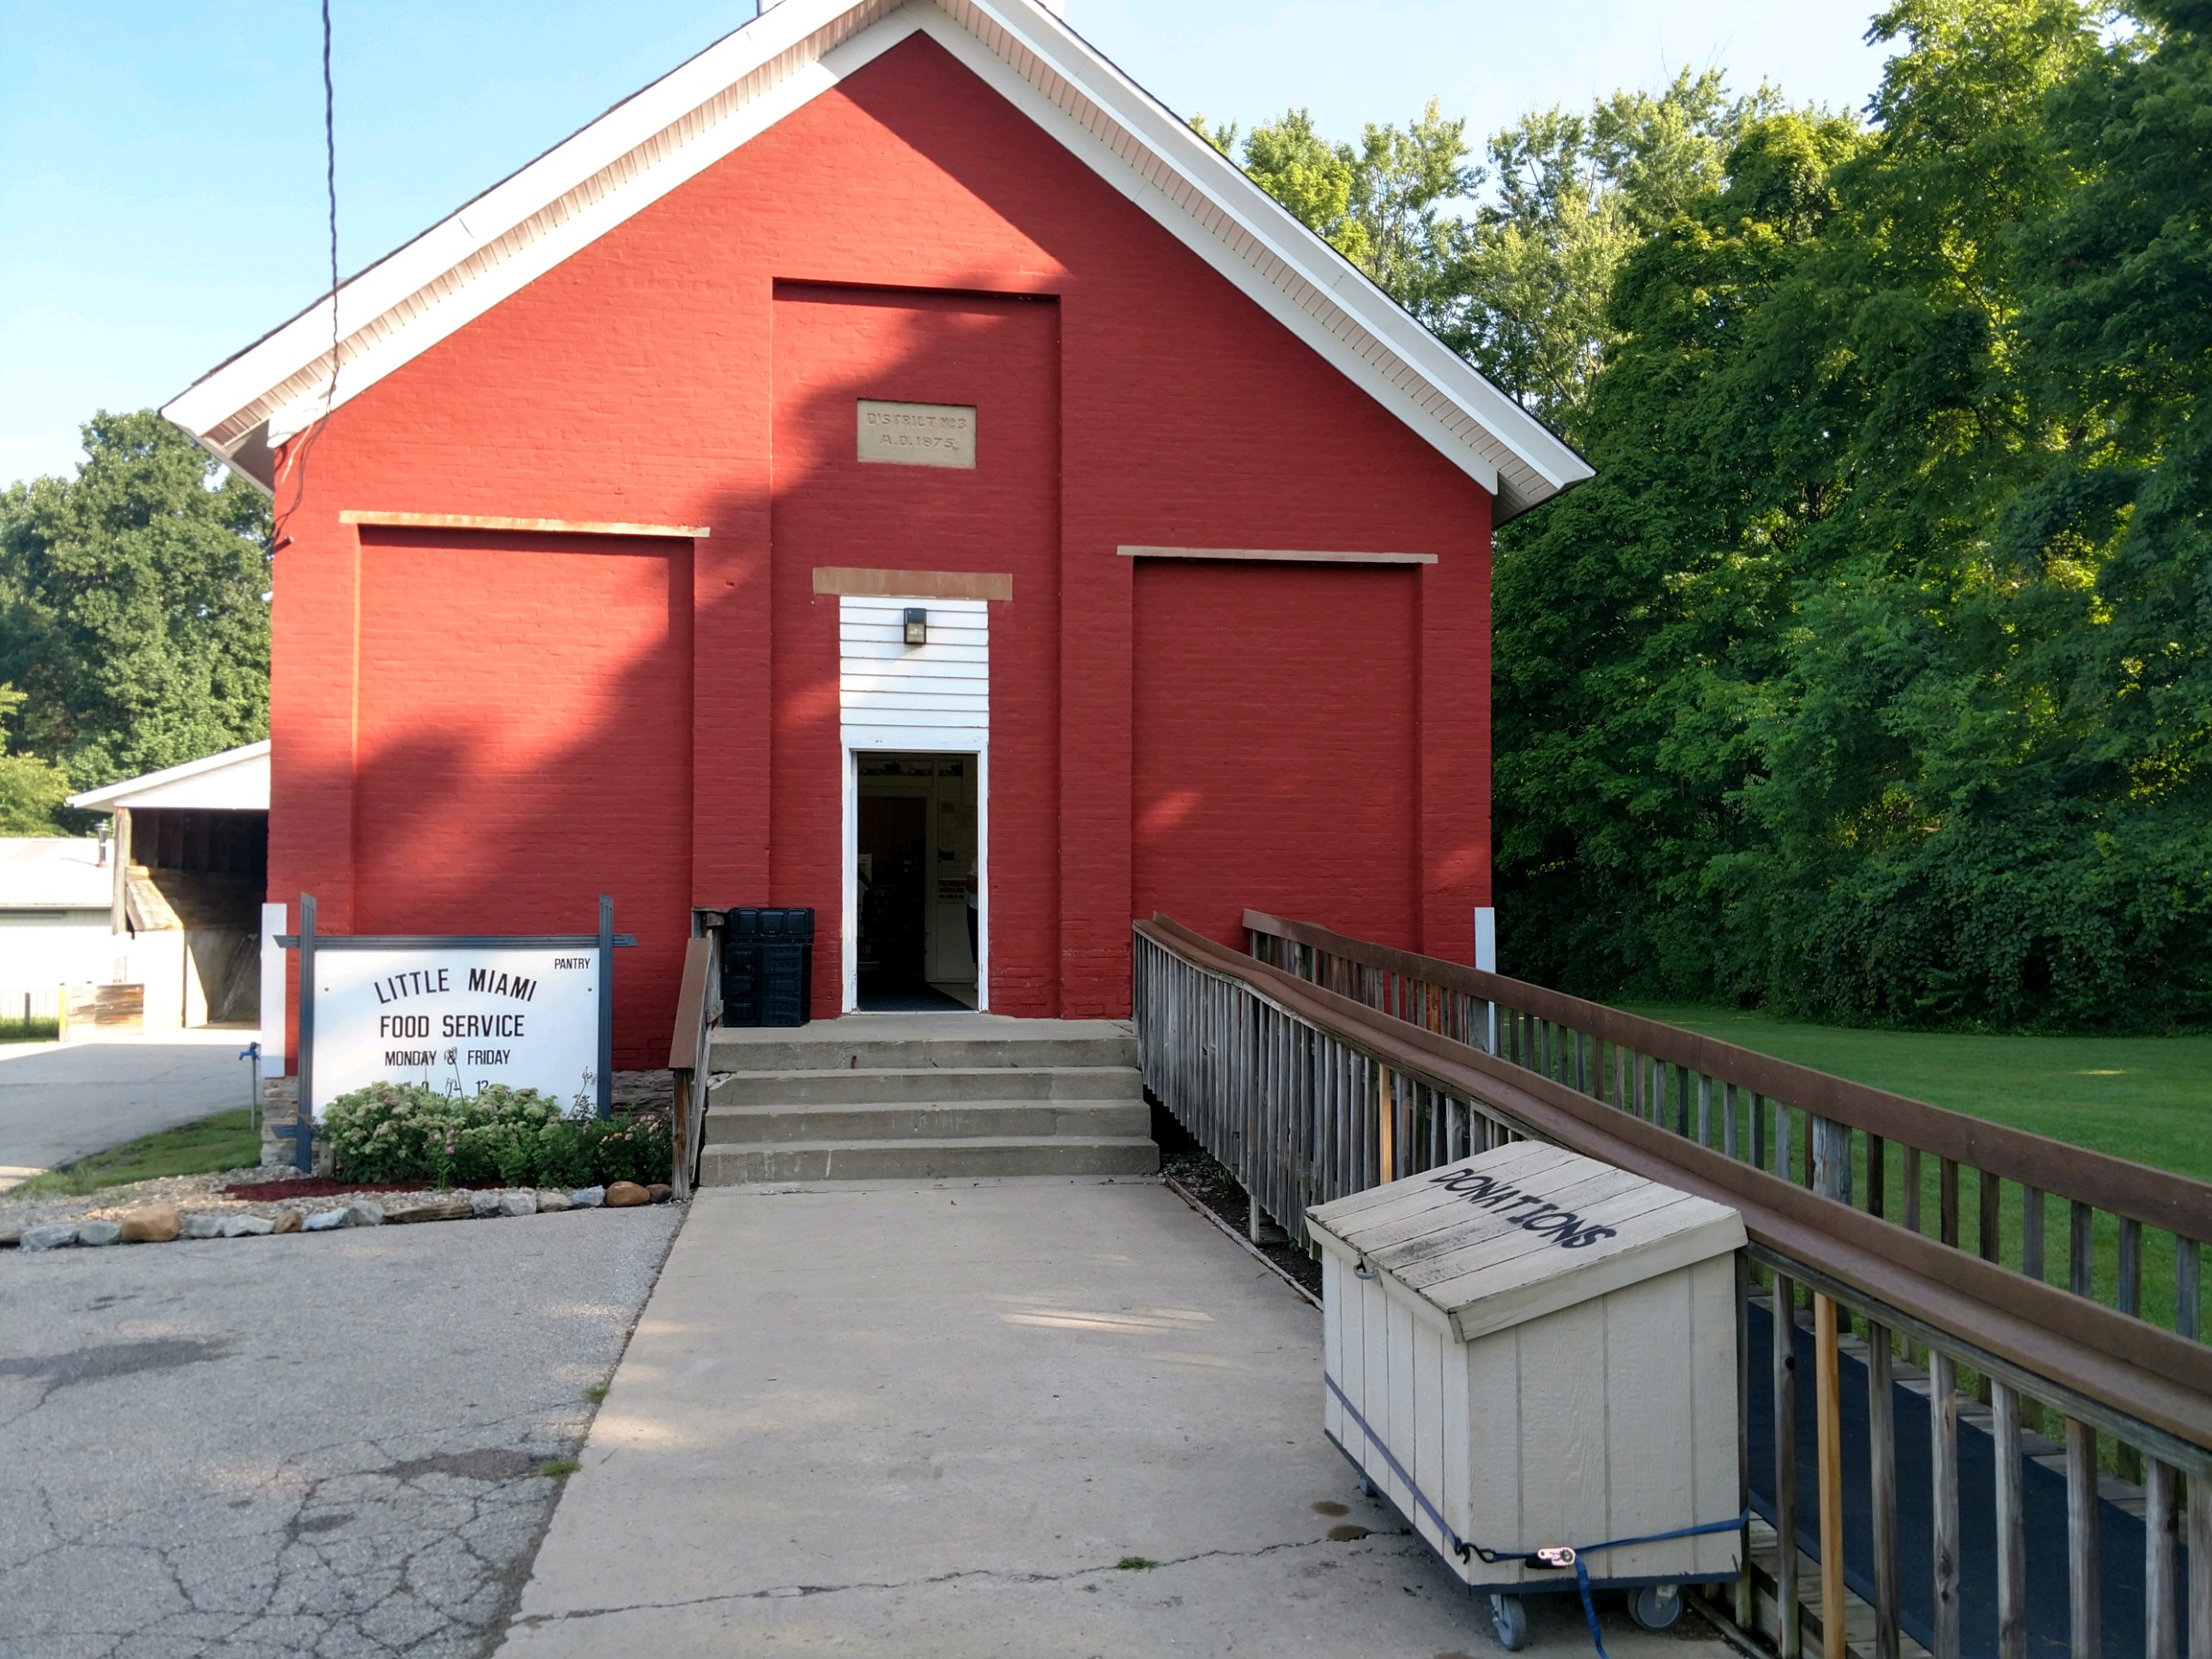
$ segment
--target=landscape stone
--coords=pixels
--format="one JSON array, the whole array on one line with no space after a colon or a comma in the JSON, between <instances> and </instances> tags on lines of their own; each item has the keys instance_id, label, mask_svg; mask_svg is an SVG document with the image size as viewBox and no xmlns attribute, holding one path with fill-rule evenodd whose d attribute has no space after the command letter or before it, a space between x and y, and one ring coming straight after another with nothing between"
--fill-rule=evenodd
<instances>
[{"instance_id":1,"label":"landscape stone","mask_svg":"<svg viewBox=\"0 0 2212 1659\"><path fill-rule=\"evenodd\" d=\"M526 1190L513 1190L499 1194L499 1207L501 1213L509 1216L523 1216L535 1213L538 1206L535 1193Z\"/></svg>"},{"instance_id":2,"label":"landscape stone","mask_svg":"<svg viewBox=\"0 0 2212 1659\"><path fill-rule=\"evenodd\" d=\"M111 1245L118 1242L121 1236L121 1227L114 1220L96 1218L82 1223L77 1228L76 1241L81 1247L97 1248Z\"/></svg>"},{"instance_id":3,"label":"landscape stone","mask_svg":"<svg viewBox=\"0 0 2212 1659\"><path fill-rule=\"evenodd\" d=\"M303 1212L295 1209L288 1209L280 1212L274 1219L273 1232L280 1235L301 1232L302 1226Z\"/></svg>"},{"instance_id":4,"label":"landscape stone","mask_svg":"<svg viewBox=\"0 0 2212 1659\"><path fill-rule=\"evenodd\" d=\"M386 1212L385 1219L387 1224L401 1224L467 1218L474 1213L474 1206L469 1195L458 1194L417 1203L394 1207Z\"/></svg>"},{"instance_id":5,"label":"landscape stone","mask_svg":"<svg viewBox=\"0 0 2212 1659\"><path fill-rule=\"evenodd\" d=\"M128 1243L168 1242L178 1238L181 1227L181 1217L177 1206L171 1205L155 1205L137 1208L125 1212L118 1218L121 1242Z\"/></svg>"},{"instance_id":6,"label":"landscape stone","mask_svg":"<svg viewBox=\"0 0 2212 1659\"><path fill-rule=\"evenodd\" d=\"M187 1239L209 1239L221 1237L224 1216L210 1213L195 1213L182 1218L179 1237Z\"/></svg>"},{"instance_id":7,"label":"landscape stone","mask_svg":"<svg viewBox=\"0 0 2212 1659\"><path fill-rule=\"evenodd\" d=\"M655 1204L668 1201L672 1195L672 1188L669 1183L655 1182L647 1185L647 1189L650 1201Z\"/></svg>"},{"instance_id":8,"label":"landscape stone","mask_svg":"<svg viewBox=\"0 0 2212 1659\"><path fill-rule=\"evenodd\" d=\"M266 1236L274 1231L274 1222L269 1218L252 1215L234 1215L225 1219L222 1236L227 1238Z\"/></svg>"},{"instance_id":9,"label":"landscape stone","mask_svg":"<svg viewBox=\"0 0 2212 1659\"><path fill-rule=\"evenodd\" d=\"M345 1218L343 1224L349 1227L373 1227L383 1224L385 1218L383 1208L371 1200L356 1198L347 1206L343 1212Z\"/></svg>"},{"instance_id":10,"label":"landscape stone","mask_svg":"<svg viewBox=\"0 0 2212 1659\"><path fill-rule=\"evenodd\" d=\"M539 1211L546 1213L565 1212L572 1207L572 1200L567 1194L557 1192L545 1192L538 1194L538 1203Z\"/></svg>"},{"instance_id":11,"label":"landscape stone","mask_svg":"<svg viewBox=\"0 0 2212 1659\"><path fill-rule=\"evenodd\" d=\"M75 1224L50 1224L25 1229L20 1237L19 1249L26 1252L41 1251L70 1247L76 1242L77 1228Z\"/></svg>"},{"instance_id":12,"label":"landscape stone","mask_svg":"<svg viewBox=\"0 0 2212 1659\"><path fill-rule=\"evenodd\" d=\"M652 1202L646 1187L627 1181L617 1181L605 1188L605 1202L608 1207L630 1207L645 1206Z\"/></svg>"},{"instance_id":13,"label":"landscape stone","mask_svg":"<svg viewBox=\"0 0 2212 1659\"><path fill-rule=\"evenodd\" d=\"M469 1194L473 1215L479 1218L495 1217L502 1213L500 1201L501 1194L496 1192L476 1191Z\"/></svg>"},{"instance_id":14,"label":"landscape stone","mask_svg":"<svg viewBox=\"0 0 2212 1659\"><path fill-rule=\"evenodd\" d=\"M316 1231L337 1230L346 1224L348 1212L343 1209L333 1209L311 1214L306 1217L302 1224L302 1231Z\"/></svg>"},{"instance_id":15,"label":"landscape stone","mask_svg":"<svg viewBox=\"0 0 2212 1659\"><path fill-rule=\"evenodd\" d=\"M568 1196L572 1206L580 1208L599 1207L605 1202L605 1188L599 1185L574 1190Z\"/></svg>"}]
</instances>

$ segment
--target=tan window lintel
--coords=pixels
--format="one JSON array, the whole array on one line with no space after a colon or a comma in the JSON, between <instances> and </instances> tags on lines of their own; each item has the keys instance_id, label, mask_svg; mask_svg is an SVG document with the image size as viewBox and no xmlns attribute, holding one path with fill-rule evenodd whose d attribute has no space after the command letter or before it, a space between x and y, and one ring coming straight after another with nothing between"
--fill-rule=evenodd
<instances>
[{"instance_id":1,"label":"tan window lintel","mask_svg":"<svg viewBox=\"0 0 2212 1659\"><path fill-rule=\"evenodd\" d=\"M1012 600L1012 575L1005 573L910 570L816 566L812 572L812 589L816 594L875 597L908 597L999 601Z\"/></svg>"},{"instance_id":2,"label":"tan window lintel","mask_svg":"<svg viewBox=\"0 0 2212 1659\"><path fill-rule=\"evenodd\" d=\"M1118 556L1128 557L1263 562L1390 565L1433 564L1438 561L1434 554L1376 551L1342 551L1207 548L1126 545L1117 548Z\"/></svg>"},{"instance_id":3,"label":"tan window lintel","mask_svg":"<svg viewBox=\"0 0 2212 1659\"><path fill-rule=\"evenodd\" d=\"M711 534L708 527L622 522L608 522L482 515L408 513L344 508L339 514L340 523L368 526L562 534L579 534L705 539Z\"/></svg>"}]
</instances>

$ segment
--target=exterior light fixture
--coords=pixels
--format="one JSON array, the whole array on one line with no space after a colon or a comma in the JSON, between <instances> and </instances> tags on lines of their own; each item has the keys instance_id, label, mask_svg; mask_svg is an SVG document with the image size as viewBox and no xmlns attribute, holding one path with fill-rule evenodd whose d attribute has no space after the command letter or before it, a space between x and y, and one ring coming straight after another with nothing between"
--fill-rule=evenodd
<instances>
[{"instance_id":1,"label":"exterior light fixture","mask_svg":"<svg viewBox=\"0 0 2212 1659\"><path fill-rule=\"evenodd\" d=\"M904 611L903 635L905 646L911 647L924 646L927 642L927 611L921 608L908 608Z\"/></svg>"}]
</instances>

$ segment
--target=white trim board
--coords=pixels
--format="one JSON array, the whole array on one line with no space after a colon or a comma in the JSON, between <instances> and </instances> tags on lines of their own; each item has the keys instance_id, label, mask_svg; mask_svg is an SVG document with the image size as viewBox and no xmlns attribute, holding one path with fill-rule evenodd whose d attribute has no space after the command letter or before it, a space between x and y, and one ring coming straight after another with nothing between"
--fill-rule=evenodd
<instances>
[{"instance_id":1,"label":"white trim board","mask_svg":"<svg viewBox=\"0 0 2212 1659\"><path fill-rule=\"evenodd\" d=\"M1117 548L1117 556L1131 558L1376 565L1424 565L1437 563L1437 555L1413 553L1194 548L1127 545Z\"/></svg>"},{"instance_id":2,"label":"white trim board","mask_svg":"<svg viewBox=\"0 0 2212 1659\"><path fill-rule=\"evenodd\" d=\"M175 807L250 811L268 811L270 740L263 740L71 795L68 804L81 810L112 811L116 808Z\"/></svg>"},{"instance_id":3,"label":"white trim board","mask_svg":"<svg viewBox=\"0 0 2212 1659\"><path fill-rule=\"evenodd\" d=\"M225 460L266 487L267 449L363 390L915 33L924 32L1498 499L1499 521L1591 475L1568 447L1428 332L1216 150L1035 0L783 0L338 289L172 399L162 412ZM341 337L337 389L331 388L332 313Z\"/></svg>"}]
</instances>

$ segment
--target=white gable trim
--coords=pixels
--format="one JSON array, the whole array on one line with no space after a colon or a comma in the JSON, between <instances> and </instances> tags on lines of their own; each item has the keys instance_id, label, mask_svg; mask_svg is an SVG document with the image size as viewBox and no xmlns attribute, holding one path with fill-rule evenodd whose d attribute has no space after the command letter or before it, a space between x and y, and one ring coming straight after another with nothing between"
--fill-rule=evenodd
<instances>
[{"instance_id":1,"label":"white gable trim","mask_svg":"<svg viewBox=\"0 0 2212 1659\"><path fill-rule=\"evenodd\" d=\"M335 298L342 346L337 403L346 401L915 33L924 32L1499 500L1501 520L1590 475L1581 458L1415 322L1200 137L1033 0L784 0L343 286ZM327 400L332 299L328 296L172 400L163 412L242 471L264 448L319 418Z\"/></svg>"},{"instance_id":2,"label":"white gable trim","mask_svg":"<svg viewBox=\"0 0 2212 1659\"><path fill-rule=\"evenodd\" d=\"M111 811L118 808L161 807L197 807L225 810L267 811L269 804L270 741L264 740L70 796L69 805L78 809Z\"/></svg>"}]
</instances>

